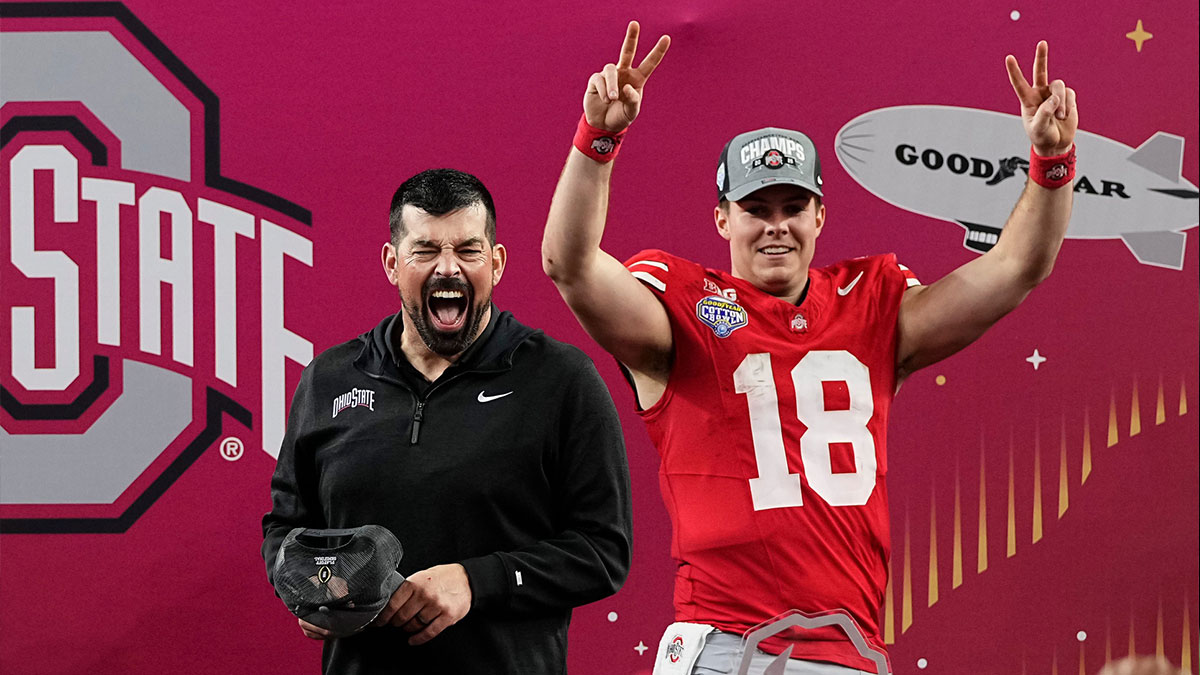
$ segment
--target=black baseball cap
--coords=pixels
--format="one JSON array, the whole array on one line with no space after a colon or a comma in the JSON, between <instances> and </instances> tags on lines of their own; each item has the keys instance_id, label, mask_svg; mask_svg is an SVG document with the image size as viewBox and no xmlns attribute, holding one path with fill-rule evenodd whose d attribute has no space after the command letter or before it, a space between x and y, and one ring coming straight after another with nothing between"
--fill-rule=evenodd
<instances>
[{"instance_id":1,"label":"black baseball cap","mask_svg":"<svg viewBox=\"0 0 1200 675\"><path fill-rule=\"evenodd\" d=\"M379 615L404 578L396 569L403 555L402 545L392 532L377 524L348 529L317 529L295 528L286 535L277 557L272 578L278 595L293 614L312 624L328 630L336 637L344 637L364 629Z\"/></svg>"}]
</instances>

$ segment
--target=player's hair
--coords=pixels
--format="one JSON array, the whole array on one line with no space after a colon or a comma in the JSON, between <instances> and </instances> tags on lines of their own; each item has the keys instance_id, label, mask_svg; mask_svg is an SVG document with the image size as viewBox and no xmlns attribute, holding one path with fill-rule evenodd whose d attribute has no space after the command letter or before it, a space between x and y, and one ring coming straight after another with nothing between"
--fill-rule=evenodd
<instances>
[{"instance_id":1,"label":"player's hair","mask_svg":"<svg viewBox=\"0 0 1200 675\"><path fill-rule=\"evenodd\" d=\"M496 214L492 197L482 182L474 175L453 169L444 168L426 170L404 181L395 192L391 200L390 219L391 243L396 247L408 232L401 218L404 205L411 205L436 217L477 204L482 204L486 212L485 234L490 245L496 244Z\"/></svg>"},{"instance_id":2,"label":"player's hair","mask_svg":"<svg viewBox=\"0 0 1200 675\"><path fill-rule=\"evenodd\" d=\"M725 214L729 214L729 200L722 198L719 201L718 206ZM809 192L811 200L815 200L815 205L818 209L822 203L822 198L814 193Z\"/></svg>"}]
</instances>

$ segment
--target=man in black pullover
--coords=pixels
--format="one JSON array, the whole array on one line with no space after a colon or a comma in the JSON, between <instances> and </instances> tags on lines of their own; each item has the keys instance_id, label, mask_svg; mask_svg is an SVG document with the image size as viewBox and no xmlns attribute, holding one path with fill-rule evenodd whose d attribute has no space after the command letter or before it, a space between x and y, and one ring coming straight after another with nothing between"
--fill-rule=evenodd
<instances>
[{"instance_id":1,"label":"man in black pullover","mask_svg":"<svg viewBox=\"0 0 1200 675\"><path fill-rule=\"evenodd\" d=\"M264 516L262 553L270 577L283 538L293 527L345 528L374 523L389 528L405 547L400 572L407 577L373 625L354 636L334 639L323 629L300 620L304 635L325 641L322 670L327 673L467 674L472 673L565 673L567 628L572 608L610 595L622 586L631 561L631 511L628 472L621 429L609 392L586 354L521 324L491 304L492 289L502 276L506 252L495 240L495 212L490 194L474 176L447 169L423 172L403 183L392 198L391 239L383 248L383 266L390 283L398 288L403 309L360 337L322 352L304 371L292 402L286 433L272 481L272 510Z\"/></svg>"}]
</instances>

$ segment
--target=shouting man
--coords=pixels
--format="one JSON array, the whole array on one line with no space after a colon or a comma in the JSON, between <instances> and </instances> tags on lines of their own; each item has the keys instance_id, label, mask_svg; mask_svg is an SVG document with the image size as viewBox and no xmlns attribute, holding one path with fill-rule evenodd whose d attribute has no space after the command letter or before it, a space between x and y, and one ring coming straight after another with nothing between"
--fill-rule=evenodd
<instances>
[{"instance_id":1,"label":"shouting man","mask_svg":"<svg viewBox=\"0 0 1200 675\"><path fill-rule=\"evenodd\" d=\"M587 355L522 324L492 304L492 289L502 278L507 252L496 240L496 217L491 195L475 176L448 169L423 172L402 183L391 200L391 238L382 248L383 272L400 294L402 309L368 332L322 353L302 372L272 483L272 510L263 518L263 554L270 575L284 537L294 528L350 528L375 523L392 531L403 545L401 571L407 576L370 628L341 638L301 619L299 628L310 638L325 640L323 672L342 674L566 673L566 633L572 608L612 594L623 584L631 561L631 510L623 436L610 395Z\"/></svg>"}]
</instances>

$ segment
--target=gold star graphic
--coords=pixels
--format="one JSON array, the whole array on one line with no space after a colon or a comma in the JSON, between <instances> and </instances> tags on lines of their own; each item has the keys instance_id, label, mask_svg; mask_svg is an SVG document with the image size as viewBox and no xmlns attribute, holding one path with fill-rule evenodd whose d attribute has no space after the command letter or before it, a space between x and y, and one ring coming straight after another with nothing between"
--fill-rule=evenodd
<instances>
[{"instance_id":1,"label":"gold star graphic","mask_svg":"<svg viewBox=\"0 0 1200 675\"><path fill-rule=\"evenodd\" d=\"M1132 40L1136 43L1136 48L1139 53L1142 49L1143 43L1154 36L1150 33L1145 31L1141 20L1139 18L1135 30L1126 34L1127 38Z\"/></svg>"}]
</instances>

